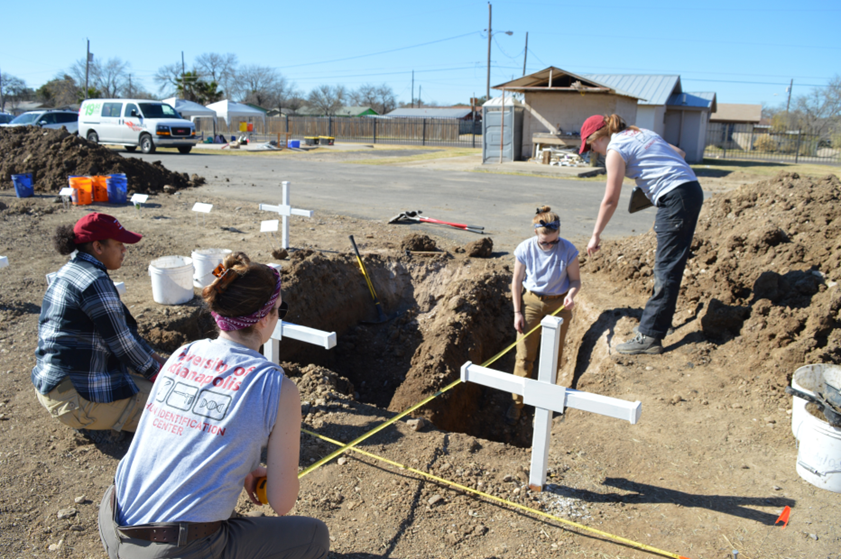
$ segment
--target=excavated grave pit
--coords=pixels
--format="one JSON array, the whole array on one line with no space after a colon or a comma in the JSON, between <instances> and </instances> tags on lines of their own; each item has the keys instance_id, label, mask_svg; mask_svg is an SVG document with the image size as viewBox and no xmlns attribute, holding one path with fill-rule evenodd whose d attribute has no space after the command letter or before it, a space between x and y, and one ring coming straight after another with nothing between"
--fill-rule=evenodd
<instances>
[{"instance_id":1,"label":"excavated grave pit","mask_svg":"<svg viewBox=\"0 0 841 559\"><path fill-rule=\"evenodd\" d=\"M306 250L293 252L290 264L282 270L284 299L289 305L287 321L337 333L338 345L330 351L286 338L280 345L280 362L298 365L290 370L310 365L321 366L349 380L356 400L395 412L402 411L457 379L463 362L483 363L514 340L510 294L510 269L499 261L473 259L388 257L374 254L364 256L365 263L389 320L382 324L367 324L378 316L355 258L343 255L328 255ZM502 418L510 402L510 394L472 384L460 385L429 403L413 415L425 417L440 429L520 446L531 445L531 423L528 413L516 428L507 426ZM189 340L212 335L213 325L208 313L194 302L195 310L186 318L149 330L153 341L171 351ZM514 351L492 365L499 370L513 371Z\"/></svg>"}]
</instances>

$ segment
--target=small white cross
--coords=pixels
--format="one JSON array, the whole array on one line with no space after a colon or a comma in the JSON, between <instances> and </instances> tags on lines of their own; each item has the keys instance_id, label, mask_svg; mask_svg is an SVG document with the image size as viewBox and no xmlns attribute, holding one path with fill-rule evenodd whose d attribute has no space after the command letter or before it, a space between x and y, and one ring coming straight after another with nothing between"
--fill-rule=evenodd
<instances>
[{"instance_id":1,"label":"small white cross","mask_svg":"<svg viewBox=\"0 0 841 559\"><path fill-rule=\"evenodd\" d=\"M295 215L311 218L314 212L311 210L302 210L291 207L289 199L289 181L282 181L282 204L278 206L265 204L260 204L259 209L263 211L269 211L279 213L282 217L282 231L281 248L285 249L289 249L289 225L288 216Z\"/></svg>"},{"instance_id":2,"label":"small white cross","mask_svg":"<svg viewBox=\"0 0 841 559\"><path fill-rule=\"evenodd\" d=\"M568 407L629 421L632 425L638 422L641 412L641 401L632 402L605 396L583 392L556 385L557 367L562 318L547 315L541 322L542 330L540 360L538 381L475 365L468 361L461 367L461 381L472 382L523 396L524 403L535 407L532 452L529 485L532 490L541 491L546 481L553 410L562 413Z\"/></svg>"}]
</instances>

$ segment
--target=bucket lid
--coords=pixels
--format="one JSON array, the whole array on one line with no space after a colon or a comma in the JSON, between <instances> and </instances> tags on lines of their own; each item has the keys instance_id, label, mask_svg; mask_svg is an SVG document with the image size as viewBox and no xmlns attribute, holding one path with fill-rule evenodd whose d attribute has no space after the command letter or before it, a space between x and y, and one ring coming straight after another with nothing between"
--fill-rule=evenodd
<instances>
[{"instance_id":1,"label":"bucket lid","mask_svg":"<svg viewBox=\"0 0 841 559\"><path fill-rule=\"evenodd\" d=\"M192 258L184 256L165 256L153 260L150 264L150 268L167 269L173 269L185 267L192 267Z\"/></svg>"}]
</instances>

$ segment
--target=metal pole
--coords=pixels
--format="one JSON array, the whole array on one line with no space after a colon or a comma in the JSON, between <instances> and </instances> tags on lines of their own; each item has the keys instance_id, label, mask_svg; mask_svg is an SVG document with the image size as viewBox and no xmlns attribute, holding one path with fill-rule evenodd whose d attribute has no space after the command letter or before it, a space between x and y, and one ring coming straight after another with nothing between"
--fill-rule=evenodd
<instances>
[{"instance_id":1,"label":"metal pole","mask_svg":"<svg viewBox=\"0 0 841 559\"><path fill-rule=\"evenodd\" d=\"M788 115L789 111L791 96L792 91L793 87L793 77L790 82L790 85L788 89L788 99L787 103L786 114Z\"/></svg>"},{"instance_id":2,"label":"metal pole","mask_svg":"<svg viewBox=\"0 0 841 559\"><path fill-rule=\"evenodd\" d=\"M504 104L505 100L505 91L503 87L502 92L502 98L501 119L500 142L500 148L499 163L502 164L503 162L504 134L504 128L505 106Z\"/></svg>"},{"instance_id":3,"label":"metal pole","mask_svg":"<svg viewBox=\"0 0 841 559\"><path fill-rule=\"evenodd\" d=\"M426 120L424 117L422 127L422 145L425 145L426 129Z\"/></svg>"},{"instance_id":4,"label":"metal pole","mask_svg":"<svg viewBox=\"0 0 841 559\"><path fill-rule=\"evenodd\" d=\"M476 122L475 115L476 117L475 102L475 91L471 100L472 127L472 147L475 148L475 128Z\"/></svg>"},{"instance_id":5,"label":"metal pole","mask_svg":"<svg viewBox=\"0 0 841 559\"><path fill-rule=\"evenodd\" d=\"M0 69L0 112L4 111L5 107L4 96L3 98L2 79L2 72Z\"/></svg>"},{"instance_id":6,"label":"metal pole","mask_svg":"<svg viewBox=\"0 0 841 559\"><path fill-rule=\"evenodd\" d=\"M528 32L526 32L525 39L524 63L523 70L523 76L527 75L526 74L526 66L528 47Z\"/></svg>"},{"instance_id":7,"label":"metal pole","mask_svg":"<svg viewBox=\"0 0 841 559\"><path fill-rule=\"evenodd\" d=\"M418 104L418 108L422 107L422 93L421 95L422 89L422 85L419 85Z\"/></svg>"},{"instance_id":8,"label":"metal pole","mask_svg":"<svg viewBox=\"0 0 841 559\"><path fill-rule=\"evenodd\" d=\"M84 99L88 99L89 77L90 48L90 42L88 38L87 43L86 59L85 70L85 84Z\"/></svg>"},{"instance_id":9,"label":"metal pole","mask_svg":"<svg viewBox=\"0 0 841 559\"><path fill-rule=\"evenodd\" d=\"M798 130L798 138L795 157L795 163L798 163L799 159L799 153L801 145L802 134L802 130Z\"/></svg>"},{"instance_id":10,"label":"metal pole","mask_svg":"<svg viewBox=\"0 0 841 559\"><path fill-rule=\"evenodd\" d=\"M412 70L412 77L411 96L411 107L414 108L414 70Z\"/></svg>"},{"instance_id":11,"label":"metal pole","mask_svg":"<svg viewBox=\"0 0 841 559\"><path fill-rule=\"evenodd\" d=\"M182 50L181 54L182 62L182 98L186 99L185 90L185 68L184 57L184 53Z\"/></svg>"},{"instance_id":12,"label":"metal pole","mask_svg":"<svg viewBox=\"0 0 841 559\"><path fill-rule=\"evenodd\" d=\"M489 1L488 5L489 11L489 20L487 32L488 32L487 66L486 93L486 100L490 100L490 75L491 53L491 35L492 31L491 24L492 19L491 17L492 11L492 7Z\"/></svg>"}]
</instances>

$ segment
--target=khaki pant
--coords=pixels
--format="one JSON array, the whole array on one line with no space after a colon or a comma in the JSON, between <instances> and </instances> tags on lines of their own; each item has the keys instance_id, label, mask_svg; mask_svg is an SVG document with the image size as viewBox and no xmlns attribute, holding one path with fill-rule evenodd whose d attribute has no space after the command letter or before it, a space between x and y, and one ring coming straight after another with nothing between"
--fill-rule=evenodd
<instances>
[{"instance_id":1,"label":"khaki pant","mask_svg":"<svg viewBox=\"0 0 841 559\"><path fill-rule=\"evenodd\" d=\"M153 385L150 381L138 375L132 374L132 379L139 389L138 393L129 398L123 399L108 403L91 402L81 397L67 377L45 396L36 391L39 402L52 416L71 428L95 430L135 431Z\"/></svg>"},{"instance_id":2,"label":"khaki pant","mask_svg":"<svg viewBox=\"0 0 841 559\"><path fill-rule=\"evenodd\" d=\"M523 303L522 308L526 324L524 334L539 324L544 317L551 314L563 306L565 294L555 297L539 296L526 290L523 295ZM518 377L534 378L533 371L533 365L538 353L541 336L539 330L526 338L522 335L518 335L518 341L516 349L516 359L514 373ZM573 315L571 310L565 309L556 315L563 319L558 356L558 364L559 370L562 361L565 338ZM523 405L522 395L512 394L513 401L518 407Z\"/></svg>"},{"instance_id":3,"label":"khaki pant","mask_svg":"<svg viewBox=\"0 0 841 559\"><path fill-rule=\"evenodd\" d=\"M213 534L180 547L175 543L163 543L131 538L119 532L115 512L111 504L111 494L116 489L112 485L106 492L100 505L98 521L100 538L110 559L156 559L167 558L190 559L323 559L327 557L330 543L328 528L322 521L314 518L290 516L277 517L271 516L252 518L233 518L223 522L220 530Z\"/></svg>"}]
</instances>

